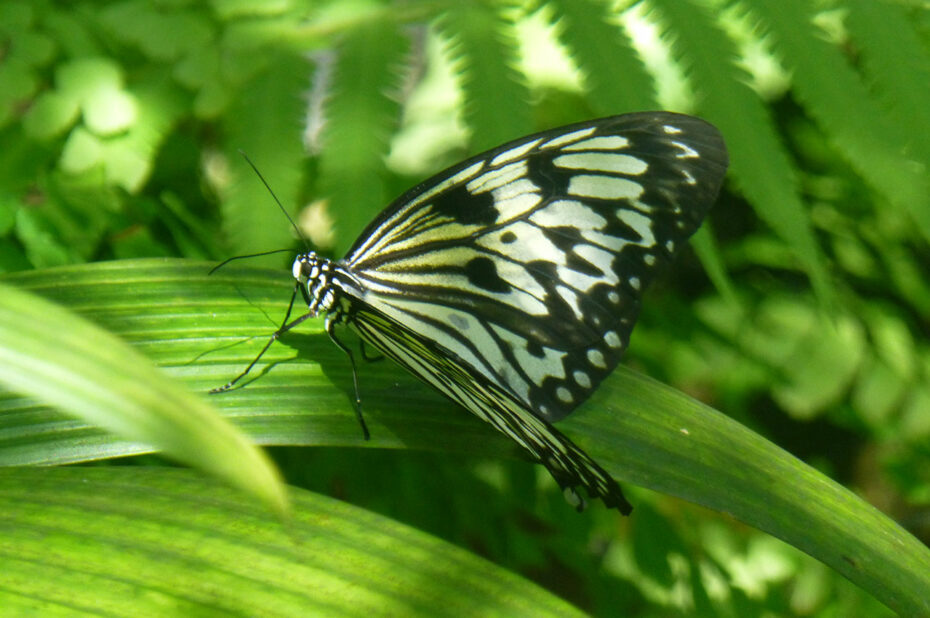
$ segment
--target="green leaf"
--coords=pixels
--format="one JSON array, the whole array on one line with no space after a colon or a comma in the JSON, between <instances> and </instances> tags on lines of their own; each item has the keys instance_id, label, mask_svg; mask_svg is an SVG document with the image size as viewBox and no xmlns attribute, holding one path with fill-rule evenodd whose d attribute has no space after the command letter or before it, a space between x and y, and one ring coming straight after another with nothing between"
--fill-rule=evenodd
<instances>
[{"instance_id":1,"label":"green leaf","mask_svg":"<svg viewBox=\"0 0 930 618\"><path fill-rule=\"evenodd\" d=\"M132 94L137 110L137 120L126 133L108 141L102 157L108 182L120 186L131 192L138 192L144 185L152 172L161 144L169 134L183 112L186 102L179 89L160 76L138 82Z\"/></svg>"},{"instance_id":2,"label":"green leaf","mask_svg":"<svg viewBox=\"0 0 930 618\"><path fill-rule=\"evenodd\" d=\"M508 2L492 3L469 2L458 4L442 15L435 25L451 43L450 54L459 74L465 97L464 109L466 122L473 132L471 142L475 152L494 147L531 132L532 128L528 106L529 93L520 76L512 67L517 57L517 44L513 29L513 11L508 8Z\"/></svg>"},{"instance_id":3,"label":"green leaf","mask_svg":"<svg viewBox=\"0 0 930 618\"><path fill-rule=\"evenodd\" d=\"M575 608L531 583L465 551L416 530L349 505L304 491L293 490L294 517L286 526L238 494L187 471L153 468L0 469L0 605L8 612L45 616L53 614L217 616L236 615L297 616L317 615L472 616L581 616Z\"/></svg>"},{"instance_id":4,"label":"green leaf","mask_svg":"<svg viewBox=\"0 0 930 618\"><path fill-rule=\"evenodd\" d=\"M930 588L930 550L882 514L845 489L741 425L674 390L622 368L605 381L592 399L558 426L621 481L650 488L716 509L776 536L826 563L903 615L927 613L925 592ZM174 260L142 260L88 265L6 276L6 280L56 299L122 335L160 365L199 392L224 383L252 360L283 315L292 287L286 272L228 268L209 278L205 264ZM347 361L322 331L322 320L311 320L270 349L247 386L217 397L214 402L259 442L279 444L364 444L353 414L351 377ZM513 445L477 419L456 408L388 362L360 365L361 395L374 446L467 451L503 455L515 453ZM9 395L0 402L0 455L6 464L35 461L35 443L72 460L131 452L127 446L105 441Z\"/></svg>"},{"instance_id":5,"label":"green leaf","mask_svg":"<svg viewBox=\"0 0 930 618\"><path fill-rule=\"evenodd\" d=\"M615 21L611 23L615 9L602 2L594 0L558 0L548 4L554 11L560 40L571 50L572 56L584 74L584 81L592 107L598 114L606 116L631 111L657 109L655 84L647 72L641 58L633 47L628 35Z\"/></svg>"},{"instance_id":6,"label":"green leaf","mask_svg":"<svg viewBox=\"0 0 930 618\"><path fill-rule=\"evenodd\" d=\"M6 58L0 66L0 129L15 118L18 112L17 105L21 105L21 101L26 99L38 89L38 78L30 67L24 61L11 61Z\"/></svg>"},{"instance_id":7,"label":"green leaf","mask_svg":"<svg viewBox=\"0 0 930 618\"><path fill-rule=\"evenodd\" d=\"M59 92L64 96L76 100L82 107L95 104L95 99L99 94L122 90L124 86L124 70L113 58L101 57L83 57L66 62L57 66L55 79Z\"/></svg>"},{"instance_id":8,"label":"green leaf","mask_svg":"<svg viewBox=\"0 0 930 618\"><path fill-rule=\"evenodd\" d=\"M293 285L288 272L226 267L213 276L206 276L211 264L178 260L131 260L14 274L0 278L65 305L130 342L169 374L182 380L195 392L204 394L234 378L254 358L283 317ZM310 320L269 349L245 386L210 398L210 403L223 410L258 441L268 444L354 446L364 443L354 414L350 367L344 355L324 334L322 320ZM409 447L482 453L514 453L516 449L509 440L453 405L389 362L360 365L360 381L365 415L372 432L371 446L394 448ZM0 401L0 433L0 465L76 462L135 452L130 445L47 410L37 410L32 402L10 398Z\"/></svg>"},{"instance_id":9,"label":"green leaf","mask_svg":"<svg viewBox=\"0 0 930 618\"><path fill-rule=\"evenodd\" d=\"M794 251L808 274L821 301L830 304L835 294L824 267L822 254L814 236L805 205L801 199L795 171L767 110L759 98L746 84L750 76L732 62L737 56L735 45L725 34L708 10L702 10L690 0L656 0L655 5L669 25L675 39L674 49L680 62L685 65L697 92L701 114L723 132L730 156L730 175L752 204L755 211Z\"/></svg>"},{"instance_id":10,"label":"green leaf","mask_svg":"<svg viewBox=\"0 0 930 618\"><path fill-rule=\"evenodd\" d=\"M51 90L43 93L37 97L33 105L24 116L23 127L26 134L32 138L40 140L53 138L63 133L72 126L78 117L80 111L77 102L74 98L66 97L57 91Z\"/></svg>"},{"instance_id":11,"label":"green leaf","mask_svg":"<svg viewBox=\"0 0 930 618\"><path fill-rule=\"evenodd\" d=\"M103 329L44 299L11 286L1 285L0 294L0 382L12 391L23 394L106 429L134 442L125 452L145 452L154 448L177 460L202 469L257 496L282 514L287 507L276 471L263 454L206 403L161 374L133 349Z\"/></svg>"},{"instance_id":12,"label":"green leaf","mask_svg":"<svg viewBox=\"0 0 930 618\"><path fill-rule=\"evenodd\" d=\"M904 8L893 3L877 3L871 0L846 0L845 4L848 11L847 25L864 61L864 67L881 98L886 101L898 125L908 127L912 139L909 146L922 150L925 162L930 160L930 146L924 136L930 135L930 114L925 113L930 107L930 92L925 86L930 80L930 54L917 32L918 26Z\"/></svg>"},{"instance_id":13,"label":"green leaf","mask_svg":"<svg viewBox=\"0 0 930 618\"><path fill-rule=\"evenodd\" d=\"M133 1L113 3L102 11L99 18L101 25L110 30L116 39L137 46L144 55L153 60L173 60L206 43L212 36L212 25L205 16L194 12L176 11L167 10L163 7L155 7L151 3Z\"/></svg>"},{"instance_id":14,"label":"green leaf","mask_svg":"<svg viewBox=\"0 0 930 618\"><path fill-rule=\"evenodd\" d=\"M268 62L264 69L244 84L224 116L225 142L228 170L228 183L221 187L223 223L224 231L228 236L232 253L253 253L288 246L292 241L292 232L276 207L266 188L238 153L243 152L256 164L281 202L291 211L298 202L298 192L302 179L302 166L305 154L298 129L306 112L303 97L312 71L309 62L303 57L282 52L273 54L269 52L267 59L261 54L251 54Z\"/></svg>"},{"instance_id":15,"label":"green leaf","mask_svg":"<svg viewBox=\"0 0 930 618\"><path fill-rule=\"evenodd\" d=\"M314 93L317 98L326 97L325 108L326 123L322 135L323 150L320 154L320 190L329 200L329 212L336 221L336 253L343 254L376 213L384 207L389 199L384 186L384 157L388 154L390 136L398 124L400 107L395 93L400 90L400 72L410 43L391 18L380 23L364 23L348 32L337 49L335 57L320 58Z\"/></svg>"},{"instance_id":16,"label":"green leaf","mask_svg":"<svg viewBox=\"0 0 930 618\"><path fill-rule=\"evenodd\" d=\"M928 162L907 156L908 127L891 122L888 115L838 50L825 41L815 29L810 4L799 0L784 0L780 2L755 2L752 6L770 32L774 48L794 75L792 88L801 103L834 143L837 149L873 188L892 204L908 213L925 238L930 239L930 184L925 169Z\"/></svg>"}]
</instances>

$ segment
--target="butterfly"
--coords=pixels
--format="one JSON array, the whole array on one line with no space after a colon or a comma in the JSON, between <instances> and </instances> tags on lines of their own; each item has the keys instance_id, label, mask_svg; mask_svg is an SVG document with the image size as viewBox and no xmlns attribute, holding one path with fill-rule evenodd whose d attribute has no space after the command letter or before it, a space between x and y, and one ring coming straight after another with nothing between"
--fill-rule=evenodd
<instances>
[{"instance_id":1,"label":"butterfly","mask_svg":"<svg viewBox=\"0 0 930 618\"><path fill-rule=\"evenodd\" d=\"M245 376L275 339L307 319L325 315L325 329L352 362L357 410L366 437L353 354L336 336L336 325L349 326L365 342L508 436L544 465L576 506L584 507L577 488L628 515L632 508L615 480L581 449L553 426L587 399L618 364L639 313L641 295L656 273L697 229L718 194L729 161L723 140L715 127L695 117L666 112L645 112L615 116L569 125L520 138L466 160L413 187L383 210L364 230L343 260L334 261L308 250L293 261L295 288L285 319L252 365L217 392L228 389ZM308 310L291 321L290 316L298 293Z\"/></svg>"}]
</instances>

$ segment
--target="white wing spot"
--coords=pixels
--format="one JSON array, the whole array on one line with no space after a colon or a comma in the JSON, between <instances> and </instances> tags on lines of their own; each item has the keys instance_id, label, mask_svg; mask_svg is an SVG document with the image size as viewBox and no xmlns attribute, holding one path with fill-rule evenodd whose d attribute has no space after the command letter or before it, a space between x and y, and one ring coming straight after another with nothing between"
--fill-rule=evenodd
<instances>
[{"instance_id":1,"label":"white wing spot","mask_svg":"<svg viewBox=\"0 0 930 618\"><path fill-rule=\"evenodd\" d=\"M524 159L484 173L469 181L466 185L466 189L473 194L481 193L494 190L513 182L519 178L527 175L528 169L527 163Z\"/></svg>"},{"instance_id":2,"label":"white wing spot","mask_svg":"<svg viewBox=\"0 0 930 618\"><path fill-rule=\"evenodd\" d=\"M632 201L632 206L638 211L642 213L651 213L656 212L656 208L651 205L638 200ZM677 206L673 210L674 212L678 212Z\"/></svg>"},{"instance_id":3,"label":"white wing spot","mask_svg":"<svg viewBox=\"0 0 930 618\"><path fill-rule=\"evenodd\" d=\"M536 259L541 259L558 264L565 264L566 254L550 240L546 236L541 229L532 224L525 221L515 221L501 229L502 233L513 232L520 241L518 248L515 243L501 245L498 240L499 234L493 233L478 237L474 243L495 253L510 254L517 248L520 252L520 262L524 263L531 262ZM537 294L543 288L531 277L526 277L526 285L532 286L532 290L526 289L540 298L545 295L541 293ZM515 285L524 286L523 280L512 280L501 274L504 279ZM450 262L446 263L464 263L464 261ZM521 265L521 270L526 271Z\"/></svg>"},{"instance_id":4,"label":"white wing spot","mask_svg":"<svg viewBox=\"0 0 930 618\"><path fill-rule=\"evenodd\" d=\"M508 162L518 158L525 154L540 142L542 139L537 139L526 143L522 144L503 152L492 159L489 163L493 166Z\"/></svg>"},{"instance_id":5,"label":"white wing spot","mask_svg":"<svg viewBox=\"0 0 930 618\"><path fill-rule=\"evenodd\" d=\"M412 208L419 204L432 198L453 186L471 178L480 172L485 167L486 161L479 161L464 169L443 181L435 186L430 190L425 192L408 204L402 212L407 212Z\"/></svg>"},{"instance_id":6,"label":"white wing spot","mask_svg":"<svg viewBox=\"0 0 930 618\"><path fill-rule=\"evenodd\" d=\"M584 138L592 134L596 128L594 126L564 134L541 145L539 149L548 149L558 147Z\"/></svg>"},{"instance_id":7,"label":"white wing spot","mask_svg":"<svg viewBox=\"0 0 930 618\"><path fill-rule=\"evenodd\" d=\"M585 389L590 389L592 384L589 376L584 372L579 370L573 372L573 377L576 383L580 386Z\"/></svg>"},{"instance_id":8,"label":"white wing spot","mask_svg":"<svg viewBox=\"0 0 930 618\"><path fill-rule=\"evenodd\" d=\"M643 256L644 263L648 266L652 266L655 264L656 260L655 256L652 254L647 254Z\"/></svg>"},{"instance_id":9,"label":"white wing spot","mask_svg":"<svg viewBox=\"0 0 930 618\"><path fill-rule=\"evenodd\" d=\"M497 234L489 234L480 237L474 242L481 247L497 253L511 254L518 250L523 264L538 259L544 259L563 266L566 261L566 254L553 243L544 233L542 229L530 223L517 220L504 227L502 232L512 231L519 239L519 246L515 243L500 245L497 240ZM527 290L540 298L544 296L541 286L531 277L525 277L516 280L500 275L511 283L520 287L530 286ZM464 263L464 261L452 262L447 263ZM520 266L524 274L527 272Z\"/></svg>"},{"instance_id":10,"label":"white wing spot","mask_svg":"<svg viewBox=\"0 0 930 618\"><path fill-rule=\"evenodd\" d=\"M614 135L612 136L604 136L596 137L565 146L562 150L567 151L594 150L617 150L626 148L629 144L629 140L623 136Z\"/></svg>"},{"instance_id":11,"label":"white wing spot","mask_svg":"<svg viewBox=\"0 0 930 618\"><path fill-rule=\"evenodd\" d=\"M520 368L532 383L540 384L548 376L564 379L565 375L563 360L565 353L548 347L543 347L543 357L540 358L529 353L526 346L526 339L502 327L492 324L495 333L510 344L512 352Z\"/></svg>"},{"instance_id":12,"label":"white wing spot","mask_svg":"<svg viewBox=\"0 0 930 618\"><path fill-rule=\"evenodd\" d=\"M642 238L641 242L635 243L645 246L652 246L655 242L655 238L651 229L651 220L646 216L636 211L622 208L617 211L618 218L631 228Z\"/></svg>"},{"instance_id":13,"label":"white wing spot","mask_svg":"<svg viewBox=\"0 0 930 618\"><path fill-rule=\"evenodd\" d=\"M629 155L603 152L597 153L586 152L586 153L567 154L559 156L553 159L553 163L559 167L569 169L583 169L631 175L640 175L648 170L648 165L640 159Z\"/></svg>"},{"instance_id":14,"label":"white wing spot","mask_svg":"<svg viewBox=\"0 0 930 618\"><path fill-rule=\"evenodd\" d=\"M617 332L613 331L609 331L605 333L604 340L609 347L614 348L619 348L622 346L622 342Z\"/></svg>"},{"instance_id":15,"label":"white wing spot","mask_svg":"<svg viewBox=\"0 0 930 618\"><path fill-rule=\"evenodd\" d=\"M405 299L394 296L397 289L407 286L432 286L445 289L460 289L468 286L469 282L465 275L440 272L440 266L451 264L463 264L481 254L473 249L454 248L440 249L433 252L396 260L391 270L384 270L378 273L358 275L368 293L374 295L386 293L392 296L392 300L382 300L389 303L403 303ZM547 313L545 301L546 289L529 274L523 264L497 257L492 257L498 276L512 286L507 291L501 292L472 288L473 293L480 294L507 304L526 314L541 316ZM502 247L494 241L478 243L500 253ZM560 253L554 252L551 259L564 258ZM490 234L488 240L495 240ZM379 299L371 298L372 302Z\"/></svg>"},{"instance_id":16,"label":"white wing spot","mask_svg":"<svg viewBox=\"0 0 930 618\"><path fill-rule=\"evenodd\" d=\"M593 229L591 230L601 229L607 224L607 220L584 203L574 200L558 200L535 212L530 218L533 223L545 227L557 227L564 226L570 223L573 227L584 230Z\"/></svg>"},{"instance_id":17,"label":"white wing spot","mask_svg":"<svg viewBox=\"0 0 930 618\"><path fill-rule=\"evenodd\" d=\"M608 294L608 299L611 303L615 304L619 304L620 298L619 294L615 291L610 291Z\"/></svg>"},{"instance_id":18,"label":"white wing spot","mask_svg":"<svg viewBox=\"0 0 930 618\"><path fill-rule=\"evenodd\" d=\"M601 369L606 369L607 365L603 355L599 350L595 349L590 349L587 353L587 357L589 362L594 366Z\"/></svg>"},{"instance_id":19,"label":"white wing spot","mask_svg":"<svg viewBox=\"0 0 930 618\"><path fill-rule=\"evenodd\" d=\"M591 230L582 230L581 234L584 239L592 243L618 253L628 244L630 244L628 240L615 236L605 234Z\"/></svg>"},{"instance_id":20,"label":"white wing spot","mask_svg":"<svg viewBox=\"0 0 930 618\"><path fill-rule=\"evenodd\" d=\"M583 197L603 199L635 199L641 196L643 192L643 188L640 184L625 178L619 178L601 175L580 174L571 178L567 193Z\"/></svg>"},{"instance_id":21,"label":"white wing spot","mask_svg":"<svg viewBox=\"0 0 930 618\"><path fill-rule=\"evenodd\" d=\"M679 134L683 131L679 128L671 125L663 125L663 129L666 134L670 134L672 135Z\"/></svg>"},{"instance_id":22,"label":"white wing spot","mask_svg":"<svg viewBox=\"0 0 930 618\"><path fill-rule=\"evenodd\" d=\"M613 279L613 266L614 254L589 244L578 244L573 249L573 253L581 257L601 271L605 277Z\"/></svg>"},{"instance_id":23,"label":"white wing spot","mask_svg":"<svg viewBox=\"0 0 930 618\"><path fill-rule=\"evenodd\" d=\"M693 175L687 170L681 170L682 175L685 177L685 183L692 186L697 184L697 182Z\"/></svg>"},{"instance_id":24,"label":"white wing spot","mask_svg":"<svg viewBox=\"0 0 930 618\"><path fill-rule=\"evenodd\" d=\"M513 390L526 399L529 395L529 385L524 375L528 376L531 382L546 377L545 368L540 367L539 363L549 359L539 359L531 356L526 352L527 340L523 337L498 325L491 323L490 325L494 332L503 340L504 344L514 354L519 367L514 367L512 363L508 362L501 357L502 362L495 367L496 371ZM529 367L525 357L530 357L536 364ZM541 376L537 373L537 369L544 369Z\"/></svg>"},{"instance_id":25,"label":"white wing spot","mask_svg":"<svg viewBox=\"0 0 930 618\"><path fill-rule=\"evenodd\" d=\"M675 244L672 240L668 240L665 244L665 247L669 253L673 252L675 248Z\"/></svg>"},{"instance_id":26,"label":"white wing spot","mask_svg":"<svg viewBox=\"0 0 930 618\"><path fill-rule=\"evenodd\" d=\"M556 289L558 293L562 298L571 308L578 319L582 319L584 316L581 310L578 295L571 289L563 285L559 285Z\"/></svg>"},{"instance_id":27,"label":"white wing spot","mask_svg":"<svg viewBox=\"0 0 930 618\"><path fill-rule=\"evenodd\" d=\"M635 290L639 291L641 283L639 278L637 277L630 277L629 282L630 286Z\"/></svg>"},{"instance_id":28,"label":"white wing spot","mask_svg":"<svg viewBox=\"0 0 930 618\"><path fill-rule=\"evenodd\" d=\"M676 154L676 158L699 158L699 153L692 148L686 144L672 140L671 144L681 149L681 153Z\"/></svg>"},{"instance_id":29,"label":"white wing spot","mask_svg":"<svg viewBox=\"0 0 930 618\"><path fill-rule=\"evenodd\" d=\"M436 305L399 296L383 297L369 288L368 292L371 296L367 298L382 312L392 319L406 326L425 337L433 340L457 355L461 360L487 375L485 366L499 366L506 362L491 334L472 314L452 309L445 314L446 318L451 320L451 314L458 314L459 318L468 324L468 338L481 353L482 358L477 357L471 349L449 333L448 327L438 327L423 318L436 318Z\"/></svg>"},{"instance_id":30,"label":"white wing spot","mask_svg":"<svg viewBox=\"0 0 930 618\"><path fill-rule=\"evenodd\" d=\"M572 394L568 388L561 386L556 389L556 394L559 400L565 403L571 403L573 400Z\"/></svg>"},{"instance_id":31,"label":"white wing spot","mask_svg":"<svg viewBox=\"0 0 930 618\"><path fill-rule=\"evenodd\" d=\"M521 216L538 205L542 198L537 191L538 187L525 178L491 191L494 199L494 207L499 213L498 222L505 222Z\"/></svg>"},{"instance_id":32,"label":"white wing spot","mask_svg":"<svg viewBox=\"0 0 930 618\"><path fill-rule=\"evenodd\" d=\"M585 274L568 267L559 266L557 269L557 274L560 280L566 284L586 294L595 284L606 282L603 277L596 277ZM609 282L616 283L617 279L615 273L610 273Z\"/></svg>"}]
</instances>

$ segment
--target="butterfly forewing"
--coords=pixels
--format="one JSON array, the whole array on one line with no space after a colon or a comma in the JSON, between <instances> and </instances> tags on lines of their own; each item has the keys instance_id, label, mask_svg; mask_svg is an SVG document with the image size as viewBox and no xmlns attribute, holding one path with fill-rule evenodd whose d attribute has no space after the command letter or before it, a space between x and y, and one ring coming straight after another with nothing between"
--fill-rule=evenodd
<instances>
[{"instance_id":1,"label":"butterfly forewing","mask_svg":"<svg viewBox=\"0 0 930 618\"><path fill-rule=\"evenodd\" d=\"M449 360L473 380L482 381L548 422L562 418L586 399L619 361L639 311L641 293L655 272L696 229L715 198L728 162L721 135L710 125L693 117L657 112L619 116L570 126L520 139L468 160L412 189L392 204L367 229L340 265L352 274L359 297L370 311L428 341L433 354Z\"/></svg>"}]
</instances>

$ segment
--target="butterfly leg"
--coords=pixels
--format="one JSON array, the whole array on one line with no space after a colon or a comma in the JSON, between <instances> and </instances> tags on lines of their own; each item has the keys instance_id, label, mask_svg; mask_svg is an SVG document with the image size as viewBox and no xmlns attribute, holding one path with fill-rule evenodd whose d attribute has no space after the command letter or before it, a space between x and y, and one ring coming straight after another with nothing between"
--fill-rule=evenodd
<instances>
[{"instance_id":1,"label":"butterfly leg","mask_svg":"<svg viewBox=\"0 0 930 618\"><path fill-rule=\"evenodd\" d=\"M370 439L370 434L362 414L361 405L361 400L358 381L356 364L351 350L336 337L335 330L335 324L341 319L341 315L337 313L332 313L327 316L325 323L326 330L332 341L348 356L352 371L353 382L355 394L355 408L357 419L362 429L363 436L366 441Z\"/></svg>"},{"instance_id":2,"label":"butterfly leg","mask_svg":"<svg viewBox=\"0 0 930 618\"><path fill-rule=\"evenodd\" d=\"M313 313L308 313L301 316L290 322L288 322L292 311L297 291L296 286L294 291L285 316L280 327L274 332L265 345L259 353L246 368L246 369L229 382L222 386L209 391L210 394L216 394L229 390L248 374L264 354L279 337L309 318L316 315Z\"/></svg>"}]
</instances>

